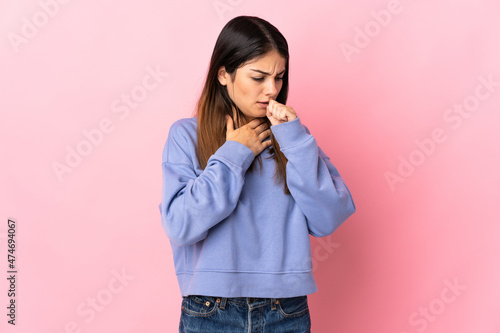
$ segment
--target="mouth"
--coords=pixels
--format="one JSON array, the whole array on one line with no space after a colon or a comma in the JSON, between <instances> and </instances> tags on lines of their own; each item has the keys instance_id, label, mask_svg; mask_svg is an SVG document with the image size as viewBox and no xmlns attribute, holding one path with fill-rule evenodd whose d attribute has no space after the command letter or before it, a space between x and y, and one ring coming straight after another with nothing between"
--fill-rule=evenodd
<instances>
[{"instance_id":1,"label":"mouth","mask_svg":"<svg viewBox=\"0 0 500 333\"><path fill-rule=\"evenodd\" d=\"M257 104L263 108L267 108L267 107L269 103L270 102L257 102Z\"/></svg>"}]
</instances>

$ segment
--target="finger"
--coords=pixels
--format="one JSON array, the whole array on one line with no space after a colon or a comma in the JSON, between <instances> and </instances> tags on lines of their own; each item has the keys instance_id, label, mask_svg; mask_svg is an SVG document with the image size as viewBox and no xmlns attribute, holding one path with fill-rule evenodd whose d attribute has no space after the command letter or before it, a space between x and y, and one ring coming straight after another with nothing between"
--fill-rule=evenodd
<instances>
[{"instance_id":1,"label":"finger","mask_svg":"<svg viewBox=\"0 0 500 333\"><path fill-rule=\"evenodd\" d=\"M280 113L281 115L281 108L280 108L276 106L275 107L273 112L273 116L276 117L274 118L280 120L281 118Z\"/></svg>"},{"instance_id":2,"label":"finger","mask_svg":"<svg viewBox=\"0 0 500 333\"><path fill-rule=\"evenodd\" d=\"M270 116L274 116L274 108L275 102L274 100L270 100L270 101L267 108L267 113L265 114L268 114Z\"/></svg>"},{"instance_id":3,"label":"finger","mask_svg":"<svg viewBox=\"0 0 500 333\"><path fill-rule=\"evenodd\" d=\"M287 116L287 111L289 111L285 108L281 108L280 113L280 118L281 120L285 120L287 119L286 114Z\"/></svg>"},{"instance_id":4,"label":"finger","mask_svg":"<svg viewBox=\"0 0 500 333\"><path fill-rule=\"evenodd\" d=\"M276 109L280 107L284 107L285 105L276 101L277 100L271 100L272 102L272 106L275 110Z\"/></svg>"},{"instance_id":5,"label":"finger","mask_svg":"<svg viewBox=\"0 0 500 333\"><path fill-rule=\"evenodd\" d=\"M266 148L272 145L272 141L271 139L267 140L266 139L270 136L268 136L263 138L262 139L262 140L266 140L266 141L262 141L262 143L265 147Z\"/></svg>"},{"instance_id":6,"label":"finger","mask_svg":"<svg viewBox=\"0 0 500 333\"><path fill-rule=\"evenodd\" d=\"M280 112L279 115L281 120L284 120L288 119L288 114L289 116L290 110L289 111L288 107L285 106L280 108Z\"/></svg>"},{"instance_id":7,"label":"finger","mask_svg":"<svg viewBox=\"0 0 500 333\"><path fill-rule=\"evenodd\" d=\"M260 133L264 132L265 130L269 128L268 123L265 121L264 121L258 126L257 126L255 130Z\"/></svg>"},{"instance_id":8,"label":"finger","mask_svg":"<svg viewBox=\"0 0 500 333\"><path fill-rule=\"evenodd\" d=\"M262 140L270 136L271 132L271 130L269 129L267 129L265 130L259 134L259 136Z\"/></svg>"},{"instance_id":9,"label":"finger","mask_svg":"<svg viewBox=\"0 0 500 333\"><path fill-rule=\"evenodd\" d=\"M278 103L276 103L274 107L275 109L275 118L282 120L283 110L286 107L282 104Z\"/></svg>"},{"instance_id":10,"label":"finger","mask_svg":"<svg viewBox=\"0 0 500 333\"><path fill-rule=\"evenodd\" d=\"M278 120L279 120L283 119L281 118L282 108L276 105L275 104L272 110L273 117Z\"/></svg>"},{"instance_id":11,"label":"finger","mask_svg":"<svg viewBox=\"0 0 500 333\"><path fill-rule=\"evenodd\" d=\"M267 107L271 113L272 114L275 109L276 103L276 101L272 99L273 100L270 100L268 105L267 106Z\"/></svg>"}]
</instances>

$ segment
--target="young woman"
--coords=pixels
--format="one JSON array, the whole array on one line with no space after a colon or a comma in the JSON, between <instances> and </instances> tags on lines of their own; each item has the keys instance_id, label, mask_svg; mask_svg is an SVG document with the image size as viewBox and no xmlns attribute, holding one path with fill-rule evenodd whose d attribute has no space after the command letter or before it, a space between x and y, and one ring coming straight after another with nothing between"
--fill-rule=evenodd
<instances>
[{"instance_id":1,"label":"young woman","mask_svg":"<svg viewBox=\"0 0 500 333\"><path fill-rule=\"evenodd\" d=\"M288 45L282 34L270 23L257 17L239 16L226 23L216 42L195 117L177 120L170 128L162 159L163 184L160 208L162 224L172 247L176 273L182 297L179 332L310 332L311 324L307 295L317 291L313 270L309 236L322 237L332 234L356 209L349 190L337 170L293 109L287 105L289 65Z\"/></svg>"}]
</instances>

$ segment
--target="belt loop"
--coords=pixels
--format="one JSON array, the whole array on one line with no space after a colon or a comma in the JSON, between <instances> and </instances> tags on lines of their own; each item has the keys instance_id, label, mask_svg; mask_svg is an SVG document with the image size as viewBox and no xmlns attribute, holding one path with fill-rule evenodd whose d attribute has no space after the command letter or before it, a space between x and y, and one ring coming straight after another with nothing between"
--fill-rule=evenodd
<instances>
[{"instance_id":1,"label":"belt loop","mask_svg":"<svg viewBox=\"0 0 500 333\"><path fill-rule=\"evenodd\" d=\"M271 298L271 310L276 310L277 299L275 298Z\"/></svg>"},{"instance_id":2,"label":"belt loop","mask_svg":"<svg viewBox=\"0 0 500 333\"><path fill-rule=\"evenodd\" d=\"M220 305L220 309L224 309L225 307L227 298L226 297L222 297L221 300Z\"/></svg>"}]
</instances>

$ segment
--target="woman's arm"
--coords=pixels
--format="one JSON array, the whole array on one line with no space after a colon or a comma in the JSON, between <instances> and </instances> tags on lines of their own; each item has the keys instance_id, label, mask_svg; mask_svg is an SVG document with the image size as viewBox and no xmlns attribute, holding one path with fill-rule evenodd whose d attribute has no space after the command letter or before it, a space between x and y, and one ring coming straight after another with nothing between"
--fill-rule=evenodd
<instances>
[{"instance_id":1,"label":"woman's arm","mask_svg":"<svg viewBox=\"0 0 500 333\"><path fill-rule=\"evenodd\" d=\"M254 155L250 148L236 141L226 141L209 159L206 167L198 177L193 166L194 143L187 130L179 120L171 126L163 154L162 171L163 175L162 200L160 206L162 225L167 235L176 245L181 246L192 244L205 238L209 229L227 217L236 207L244 182L244 174L254 159Z\"/></svg>"},{"instance_id":2,"label":"woman's arm","mask_svg":"<svg viewBox=\"0 0 500 333\"><path fill-rule=\"evenodd\" d=\"M306 217L310 234L316 237L328 236L332 233L350 216L354 213L356 209L350 192L339 173L328 157L321 149L307 127L301 124L299 117L291 121L273 126L271 129L283 153L288 160L286 169L288 186L291 194Z\"/></svg>"}]
</instances>

